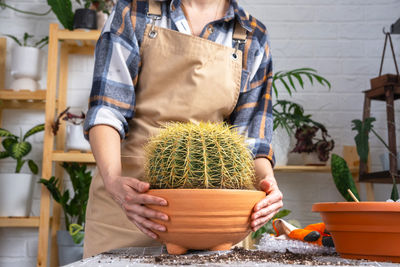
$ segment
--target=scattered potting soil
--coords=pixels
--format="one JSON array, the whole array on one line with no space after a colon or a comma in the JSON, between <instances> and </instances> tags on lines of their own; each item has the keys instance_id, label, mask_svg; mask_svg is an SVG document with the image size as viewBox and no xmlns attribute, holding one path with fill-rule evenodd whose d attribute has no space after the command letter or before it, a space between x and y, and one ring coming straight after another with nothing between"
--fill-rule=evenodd
<instances>
[{"instance_id":1,"label":"scattered potting soil","mask_svg":"<svg viewBox=\"0 0 400 267\"><path fill-rule=\"evenodd\" d=\"M262 263L294 264L299 265L338 265L336 266L345 265L359 265L358 261L344 262L341 258L330 260L322 260L314 255L301 254L293 253L287 250L285 253L275 252L268 252L257 250L248 250L241 248L235 248L226 253L200 254L172 255L168 254L163 254L156 256L141 256L129 254L109 254L106 256L112 256L116 260L120 259L143 263L162 265L198 265L205 264L203 265L212 264L233 264L249 262ZM321 255L325 257L329 255Z\"/></svg>"}]
</instances>

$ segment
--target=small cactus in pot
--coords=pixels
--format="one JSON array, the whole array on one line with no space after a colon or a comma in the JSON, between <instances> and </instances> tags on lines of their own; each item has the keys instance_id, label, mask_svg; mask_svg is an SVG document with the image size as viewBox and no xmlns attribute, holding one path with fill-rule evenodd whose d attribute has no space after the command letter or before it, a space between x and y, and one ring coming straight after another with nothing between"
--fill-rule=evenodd
<instances>
[{"instance_id":1,"label":"small cactus in pot","mask_svg":"<svg viewBox=\"0 0 400 267\"><path fill-rule=\"evenodd\" d=\"M151 139L146 147L146 157L145 170L147 179L153 189L177 188L216 189L254 189L254 174L253 159L251 154L244 141L244 137L239 134L229 126L223 123L212 123L200 122L199 124L189 123L171 123L156 136Z\"/></svg>"},{"instance_id":2,"label":"small cactus in pot","mask_svg":"<svg viewBox=\"0 0 400 267\"><path fill-rule=\"evenodd\" d=\"M229 250L231 246L241 241L250 233L250 216L255 204L265 197L265 192L254 190L255 175L253 159L250 151L245 143L244 137L237 133L232 127L222 123L212 123L200 122L199 124L189 123L173 123L162 129L158 135L151 138L146 147L145 175L151 187L148 194L167 199L168 206L148 205L152 209L160 211L168 215L170 221L153 220L158 223L166 226L167 232L160 232L156 231L161 241L166 244L167 249L170 254L184 254L188 249L203 250Z\"/></svg>"}]
</instances>

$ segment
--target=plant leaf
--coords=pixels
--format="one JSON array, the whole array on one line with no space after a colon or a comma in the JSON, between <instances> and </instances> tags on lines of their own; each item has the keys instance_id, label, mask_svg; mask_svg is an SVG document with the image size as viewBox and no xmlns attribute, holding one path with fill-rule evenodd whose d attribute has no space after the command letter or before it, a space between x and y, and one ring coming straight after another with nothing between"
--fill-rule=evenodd
<instances>
[{"instance_id":1,"label":"plant leaf","mask_svg":"<svg viewBox=\"0 0 400 267\"><path fill-rule=\"evenodd\" d=\"M25 32L23 38L23 46L28 46L28 40L34 36L29 34L30 33Z\"/></svg>"},{"instance_id":2,"label":"plant leaf","mask_svg":"<svg viewBox=\"0 0 400 267\"><path fill-rule=\"evenodd\" d=\"M36 175L38 174L38 167L36 163L32 160L28 160L28 165L32 173Z\"/></svg>"},{"instance_id":3,"label":"plant leaf","mask_svg":"<svg viewBox=\"0 0 400 267\"><path fill-rule=\"evenodd\" d=\"M24 138L23 136L23 141L24 141L30 136L42 131L44 131L45 127L45 124L40 124L38 125L37 125L33 127L25 133Z\"/></svg>"},{"instance_id":4,"label":"plant leaf","mask_svg":"<svg viewBox=\"0 0 400 267\"><path fill-rule=\"evenodd\" d=\"M346 162L343 158L338 155L333 153L331 159L331 171L334 181L335 184L338 190L344 198L348 201L354 201L346 189L350 189L355 196L359 199L360 199L359 195L352 176L350 171Z\"/></svg>"},{"instance_id":5,"label":"plant leaf","mask_svg":"<svg viewBox=\"0 0 400 267\"><path fill-rule=\"evenodd\" d=\"M12 134L12 133L5 129L1 128L0 129L0 137L12 137L16 139L18 139L18 137Z\"/></svg>"},{"instance_id":6,"label":"plant leaf","mask_svg":"<svg viewBox=\"0 0 400 267\"><path fill-rule=\"evenodd\" d=\"M285 217L291 213L291 211L287 209L282 209L284 210L281 210L277 213L264 225L255 232L252 233L252 238L254 239L259 237L263 234L265 233L276 234L273 228L272 224L273 220Z\"/></svg>"},{"instance_id":7,"label":"plant leaf","mask_svg":"<svg viewBox=\"0 0 400 267\"><path fill-rule=\"evenodd\" d=\"M10 38L16 42L19 46L23 46L21 42L19 41L17 37L14 36L9 34L6 34L4 35Z\"/></svg>"},{"instance_id":8,"label":"plant leaf","mask_svg":"<svg viewBox=\"0 0 400 267\"><path fill-rule=\"evenodd\" d=\"M356 130L358 134L354 137L357 149L357 151L361 161L365 163L367 163L369 151L369 146L368 142L369 138L369 133L373 127L372 123L376 120L374 117L368 117L370 118L366 118L364 121L358 120L352 120L352 130Z\"/></svg>"},{"instance_id":9,"label":"plant leaf","mask_svg":"<svg viewBox=\"0 0 400 267\"><path fill-rule=\"evenodd\" d=\"M51 6L52 9L54 13L60 22L64 27L64 28L69 30L73 30L73 20L74 14L72 9L72 5L71 1L59 0L47 0L48 5Z\"/></svg>"},{"instance_id":10,"label":"plant leaf","mask_svg":"<svg viewBox=\"0 0 400 267\"><path fill-rule=\"evenodd\" d=\"M53 176L49 179L40 179L39 182L40 183L46 186L46 187L49 191L51 194L53 198L57 203L61 204L60 202L61 198L61 194L58 187L59 181L60 180Z\"/></svg>"},{"instance_id":11,"label":"plant leaf","mask_svg":"<svg viewBox=\"0 0 400 267\"><path fill-rule=\"evenodd\" d=\"M47 36L43 38L34 44L34 47L38 47L40 49L44 47L44 46L48 44L49 38L48 36Z\"/></svg>"},{"instance_id":12,"label":"plant leaf","mask_svg":"<svg viewBox=\"0 0 400 267\"><path fill-rule=\"evenodd\" d=\"M3 146L5 150L9 152L11 148L12 145L16 143L18 143L18 141L16 139L12 138L7 138L3 140L2 143Z\"/></svg>"},{"instance_id":13,"label":"plant leaf","mask_svg":"<svg viewBox=\"0 0 400 267\"><path fill-rule=\"evenodd\" d=\"M30 143L26 142L22 142L18 143L14 143L10 148L9 152L11 157L15 159L20 159L25 156L30 152L32 147Z\"/></svg>"},{"instance_id":14,"label":"plant leaf","mask_svg":"<svg viewBox=\"0 0 400 267\"><path fill-rule=\"evenodd\" d=\"M79 244L83 241L84 237L83 227L81 225L73 223L71 223L69 227L69 232L75 244Z\"/></svg>"},{"instance_id":15,"label":"plant leaf","mask_svg":"<svg viewBox=\"0 0 400 267\"><path fill-rule=\"evenodd\" d=\"M399 198L400 200L399 194L396 183L394 181L392 188L391 195L391 199L394 201L398 200Z\"/></svg>"},{"instance_id":16,"label":"plant leaf","mask_svg":"<svg viewBox=\"0 0 400 267\"><path fill-rule=\"evenodd\" d=\"M0 151L0 159L2 159L6 158L10 156L8 152L6 151Z\"/></svg>"}]
</instances>

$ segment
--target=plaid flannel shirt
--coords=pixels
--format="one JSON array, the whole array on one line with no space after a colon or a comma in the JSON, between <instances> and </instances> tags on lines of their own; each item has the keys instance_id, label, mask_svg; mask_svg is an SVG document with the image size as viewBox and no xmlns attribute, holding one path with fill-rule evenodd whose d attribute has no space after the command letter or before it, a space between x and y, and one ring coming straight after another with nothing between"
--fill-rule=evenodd
<instances>
[{"instance_id":1,"label":"plaid flannel shirt","mask_svg":"<svg viewBox=\"0 0 400 267\"><path fill-rule=\"evenodd\" d=\"M100 124L112 126L118 131L123 140L128 133L128 121L134 117L135 107L135 90L141 63L139 52L146 25L150 23L150 19L146 15L149 3L145 0L119 0L104 27L96 46L94 74L88 112L85 122L85 135L88 139L88 132L91 127ZM273 130L272 104L271 102L272 62L268 35L264 25L246 12L239 6L236 0L231 0L229 8L224 18L213 22L202 30L201 37L232 48L234 44L232 37L236 19L247 31L247 42L239 47L243 52L243 65L239 98L235 108L229 119L229 123L235 126L240 134L244 135L254 157L264 157L268 159L274 164L274 157L271 145ZM161 1L163 17L157 22L157 26L174 30L187 34L191 34L189 25L182 10L180 0Z\"/></svg>"}]
</instances>

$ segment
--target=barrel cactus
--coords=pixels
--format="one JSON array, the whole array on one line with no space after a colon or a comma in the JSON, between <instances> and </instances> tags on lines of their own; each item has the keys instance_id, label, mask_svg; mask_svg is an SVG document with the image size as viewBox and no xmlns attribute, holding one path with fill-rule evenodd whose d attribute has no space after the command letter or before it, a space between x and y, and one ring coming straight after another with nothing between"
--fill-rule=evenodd
<instances>
[{"instance_id":1,"label":"barrel cactus","mask_svg":"<svg viewBox=\"0 0 400 267\"><path fill-rule=\"evenodd\" d=\"M244 137L239 134L231 127L223 123L216 123L202 122L198 124L190 123L171 123L161 130L159 134L151 138L145 149L146 153L145 172L147 180L153 189L177 188L230 189L253 189L255 176L252 156L244 141Z\"/></svg>"}]
</instances>

